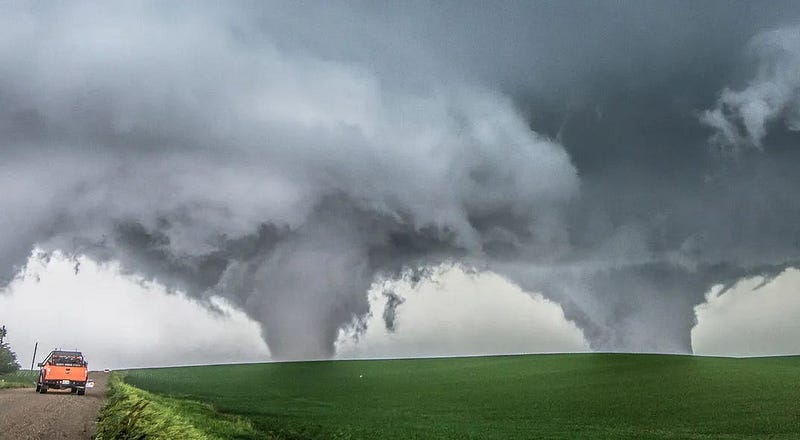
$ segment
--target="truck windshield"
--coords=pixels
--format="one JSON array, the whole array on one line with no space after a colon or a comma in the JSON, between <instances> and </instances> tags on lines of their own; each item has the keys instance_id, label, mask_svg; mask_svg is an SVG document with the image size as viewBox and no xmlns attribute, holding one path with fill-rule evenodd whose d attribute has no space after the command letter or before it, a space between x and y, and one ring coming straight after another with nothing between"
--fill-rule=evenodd
<instances>
[{"instance_id":1,"label":"truck windshield","mask_svg":"<svg viewBox=\"0 0 800 440\"><path fill-rule=\"evenodd\" d=\"M63 354L54 354L49 362L54 365L65 366L83 366L84 360L81 355Z\"/></svg>"}]
</instances>

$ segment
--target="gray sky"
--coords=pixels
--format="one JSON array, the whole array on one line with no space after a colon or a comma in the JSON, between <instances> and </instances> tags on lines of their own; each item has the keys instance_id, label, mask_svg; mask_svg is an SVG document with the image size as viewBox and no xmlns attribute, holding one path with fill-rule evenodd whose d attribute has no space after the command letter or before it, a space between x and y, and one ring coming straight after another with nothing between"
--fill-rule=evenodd
<instances>
[{"instance_id":1,"label":"gray sky","mask_svg":"<svg viewBox=\"0 0 800 440\"><path fill-rule=\"evenodd\" d=\"M692 329L692 346L695 353L704 355L727 356L762 356L795 354L800 353L800 325L797 321L797 317L800 312L800 270L792 268L773 278L755 277L742 280L725 292L722 286L717 286L706 294L706 302L694 308L699 323Z\"/></svg>"},{"instance_id":2,"label":"gray sky","mask_svg":"<svg viewBox=\"0 0 800 440\"><path fill-rule=\"evenodd\" d=\"M800 8L796 2L747 3L713 2L453 2L384 4L345 2L132 3L110 6L85 3L5 3L0 18L0 245L0 277L10 283L34 248L118 264L122 273L144 278L210 308L217 297L259 324L263 338L276 360L332 356L342 330L370 319L370 287L385 280L425 280L431 267L456 262L497 276L559 305L595 350L691 352L695 310L712 286L759 274L776 274L800 261L800 208L795 195L800 186L800 97Z\"/></svg>"}]
</instances>

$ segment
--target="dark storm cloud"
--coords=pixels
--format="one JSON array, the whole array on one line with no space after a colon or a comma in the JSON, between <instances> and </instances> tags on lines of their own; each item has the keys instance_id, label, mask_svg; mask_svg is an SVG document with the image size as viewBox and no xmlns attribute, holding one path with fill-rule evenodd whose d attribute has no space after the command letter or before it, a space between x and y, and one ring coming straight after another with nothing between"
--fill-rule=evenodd
<instances>
[{"instance_id":1,"label":"dark storm cloud","mask_svg":"<svg viewBox=\"0 0 800 440\"><path fill-rule=\"evenodd\" d=\"M761 4L718 2L550 2L322 3L142 4L107 7L77 3L3 5L0 46L0 184L0 275L10 277L35 245L119 261L124 267L200 298L221 294L261 323L272 354L285 358L330 356L338 330L368 313L366 291L376 280L403 276L406 271L454 260L494 271L558 301L599 349L687 351L694 307L711 284L798 261L800 210L792 194L800 188L796 98L794 34L800 16L796 2ZM729 158L717 146L729 128L762 147ZM781 82L790 97L778 102L759 93L757 83ZM748 48L790 47L748 59ZM758 99L770 103L760 117L749 110Z\"/></svg>"}]
</instances>

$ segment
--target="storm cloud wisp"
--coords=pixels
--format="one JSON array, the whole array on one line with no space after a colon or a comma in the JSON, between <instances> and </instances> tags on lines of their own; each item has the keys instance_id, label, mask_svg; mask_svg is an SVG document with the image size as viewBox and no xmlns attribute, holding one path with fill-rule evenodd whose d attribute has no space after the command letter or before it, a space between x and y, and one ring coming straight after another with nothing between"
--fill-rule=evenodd
<instances>
[{"instance_id":1,"label":"storm cloud wisp","mask_svg":"<svg viewBox=\"0 0 800 440\"><path fill-rule=\"evenodd\" d=\"M787 201L800 184L795 168L800 150L785 147L796 143L797 65L796 27L764 34L764 27L797 12L791 2L774 7L782 13L753 12L744 25L724 2L677 17L685 31L677 33L659 18L665 7L656 2L624 6L626 13L601 5L590 20L579 12L590 3L509 5L503 9L449 2L359 8L348 2L330 2L308 11L296 3L236 4L138 3L111 7L77 2L68 4L6 4L0 21L0 278L13 278L34 247L118 263L121 269L150 279L204 302L219 296L260 323L271 354L284 359L330 357L339 331L367 315L369 286L384 279L425 276L425 268L453 262L493 272L559 303L596 349L688 351L695 307L709 286L749 274L774 271L799 261L800 207ZM726 78L752 37L761 67L752 83L733 93ZM709 135L719 142L760 145L761 152L735 164L721 161L706 148ZM383 314L388 328L404 307L400 297ZM770 122L783 117L788 129L769 136Z\"/></svg>"},{"instance_id":2,"label":"storm cloud wisp","mask_svg":"<svg viewBox=\"0 0 800 440\"><path fill-rule=\"evenodd\" d=\"M756 66L756 74L743 90L724 89L714 109L703 112L702 121L717 130L712 141L718 144L734 147L761 147L769 125L777 120L781 120L789 130L796 131L800 130L800 25L768 31L758 35L749 44L750 57L754 59Z\"/></svg>"}]
</instances>

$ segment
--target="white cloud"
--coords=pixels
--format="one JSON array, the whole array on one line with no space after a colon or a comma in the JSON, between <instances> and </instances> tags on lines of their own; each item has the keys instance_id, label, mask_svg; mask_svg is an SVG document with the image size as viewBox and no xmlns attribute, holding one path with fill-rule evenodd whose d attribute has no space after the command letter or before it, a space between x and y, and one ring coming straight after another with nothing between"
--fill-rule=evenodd
<instances>
[{"instance_id":1,"label":"white cloud","mask_svg":"<svg viewBox=\"0 0 800 440\"><path fill-rule=\"evenodd\" d=\"M698 322L691 332L693 352L702 355L748 356L794 354L800 353L800 323L797 318L800 314L800 269L787 269L777 277L765 283L763 277L755 277L741 280L731 289L722 294L723 286L717 285L708 292L706 302L694 308Z\"/></svg>"},{"instance_id":2,"label":"white cloud","mask_svg":"<svg viewBox=\"0 0 800 440\"><path fill-rule=\"evenodd\" d=\"M24 369L30 366L35 341L39 341L38 362L54 347L83 350L93 369L184 364L260 361L268 359L269 351L261 337L259 325L217 298L211 300L220 311L214 312L180 294L169 294L158 284L120 274L118 264L98 264L84 257L78 258L79 272L75 273L75 262L56 252L49 260L31 257L24 272L10 284L0 298L0 322L8 327L10 343Z\"/></svg>"},{"instance_id":3,"label":"white cloud","mask_svg":"<svg viewBox=\"0 0 800 440\"><path fill-rule=\"evenodd\" d=\"M716 130L713 140L721 146L752 146L759 147L767 134L767 125L775 120L783 119L788 129L797 131L800 127L800 25L764 32L755 37L749 44L749 50L757 65L757 73L743 90L734 90L727 88L722 91L715 107L702 114L701 121Z\"/></svg>"},{"instance_id":4,"label":"white cloud","mask_svg":"<svg viewBox=\"0 0 800 440\"><path fill-rule=\"evenodd\" d=\"M529 294L500 276L492 273L469 274L459 267L441 269L432 280L425 280L415 288L408 283L395 283L390 287L406 300L398 306L395 332L389 332L384 324L382 313L388 299L380 289L373 288L369 295L371 315L367 321L367 331L357 339L353 339L353 332L341 331L337 343L337 356L341 358L443 356L512 353L589 351L589 346L581 331L571 322L565 319L561 307L537 294Z\"/></svg>"}]
</instances>

